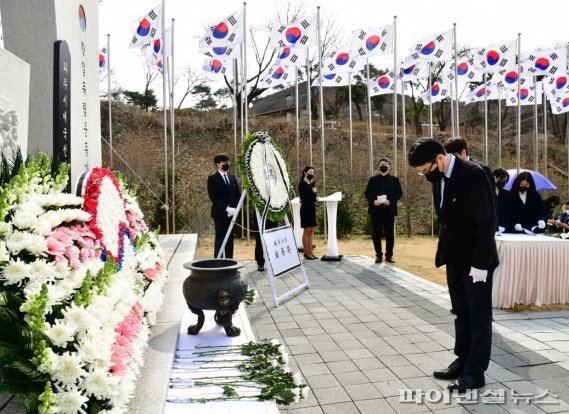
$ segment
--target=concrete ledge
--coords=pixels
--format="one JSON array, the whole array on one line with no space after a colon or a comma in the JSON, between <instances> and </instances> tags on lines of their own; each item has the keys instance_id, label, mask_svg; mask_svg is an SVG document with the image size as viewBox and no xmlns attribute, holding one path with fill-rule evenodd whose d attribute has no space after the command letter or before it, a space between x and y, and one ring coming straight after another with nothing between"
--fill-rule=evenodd
<instances>
[{"instance_id":1,"label":"concrete ledge","mask_svg":"<svg viewBox=\"0 0 569 414\"><path fill-rule=\"evenodd\" d=\"M151 328L149 345L144 354L144 365L136 385L135 393L128 407L128 413L145 414L163 413L168 389L168 384L183 313L186 306L182 292L182 284L188 274L182 263L193 260L197 243L197 234L186 234L184 235L169 235L161 237L161 245L164 251L164 256L168 266L169 278L164 290L164 300L161 311L157 314L157 324Z\"/></svg>"}]
</instances>

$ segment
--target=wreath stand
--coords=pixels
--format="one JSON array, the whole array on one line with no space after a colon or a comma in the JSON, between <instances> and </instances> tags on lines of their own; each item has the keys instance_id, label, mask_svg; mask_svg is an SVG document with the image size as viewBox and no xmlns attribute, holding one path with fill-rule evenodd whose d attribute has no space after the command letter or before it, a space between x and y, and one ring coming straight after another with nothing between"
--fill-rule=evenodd
<instances>
[{"instance_id":1,"label":"wreath stand","mask_svg":"<svg viewBox=\"0 0 569 414\"><path fill-rule=\"evenodd\" d=\"M258 209L255 209L259 232L265 261L270 265L266 266L267 277L271 290L274 306L278 307L280 303L304 290L310 288L307 274L302 261L299 255L293 229L289 220L288 215L284 215L285 226L275 228L264 231L263 221ZM300 285L285 293L278 297L275 283L275 279L287 273L291 274L294 269L300 269L304 279Z\"/></svg>"}]
</instances>

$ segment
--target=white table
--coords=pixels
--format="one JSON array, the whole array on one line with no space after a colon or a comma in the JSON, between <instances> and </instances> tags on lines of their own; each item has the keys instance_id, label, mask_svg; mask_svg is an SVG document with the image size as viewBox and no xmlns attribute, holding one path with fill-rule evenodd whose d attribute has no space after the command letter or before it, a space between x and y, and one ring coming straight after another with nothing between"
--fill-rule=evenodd
<instances>
[{"instance_id":1,"label":"white table","mask_svg":"<svg viewBox=\"0 0 569 414\"><path fill-rule=\"evenodd\" d=\"M564 303L569 303L569 240L563 240L541 235L511 234L504 234L496 237L498 253L500 264L494 273L493 290L493 306L499 308L512 308L517 303L542 305Z\"/></svg>"}]
</instances>

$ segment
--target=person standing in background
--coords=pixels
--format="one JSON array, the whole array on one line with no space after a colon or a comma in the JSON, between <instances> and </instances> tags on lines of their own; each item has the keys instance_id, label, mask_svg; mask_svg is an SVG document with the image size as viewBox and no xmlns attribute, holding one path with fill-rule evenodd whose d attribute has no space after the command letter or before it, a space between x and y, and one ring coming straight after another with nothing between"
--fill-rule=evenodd
<instances>
[{"instance_id":1,"label":"person standing in background","mask_svg":"<svg viewBox=\"0 0 569 414\"><path fill-rule=\"evenodd\" d=\"M317 187L315 186L314 177L315 169L311 166L306 166L303 170L303 176L298 185L299 198L301 203L300 212L301 227L303 228L303 233L302 240L304 251L304 257L309 260L314 260L318 259L313 253L312 249L313 243L314 228L316 227L316 209L315 205L317 200Z\"/></svg>"},{"instance_id":2,"label":"person standing in background","mask_svg":"<svg viewBox=\"0 0 569 414\"><path fill-rule=\"evenodd\" d=\"M394 241L394 228L395 218L398 214L397 207L397 203L403 194L399 179L390 175L391 167L391 161L386 157L380 157L377 164L379 171L378 175L370 177L365 191L365 195L368 201L368 213L371 217L372 227L372 235L376 258L375 263L381 263L383 255L381 241L381 234L385 233L386 246L385 253L385 258L387 262L394 263L393 255Z\"/></svg>"},{"instance_id":3,"label":"person standing in background","mask_svg":"<svg viewBox=\"0 0 569 414\"><path fill-rule=\"evenodd\" d=\"M214 157L214 161L217 171L208 177L207 186L209 197L212 203L211 210L211 216L214 220L215 230L214 257L217 257L224 239L229 228L232 218L236 213L236 208L240 198L240 190L234 175L227 173L230 167L229 158L226 154L219 154ZM225 258L233 258L234 236L232 231L229 235L225 248Z\"/></svg>"},{"instance_id":4,"label":"person standing in background","mask_svg":"<svg viewBox=\"0 0 569 414\"><path fill-rule=\"evenodd\" d=\"M505 188L505 186L509 179L509 173L504 168L497 168L492 172L495 179L496 208L497 216L498 230L501 234L508 228L510 227L511 215L511 192Z\"/></svg>"}]
</instances>

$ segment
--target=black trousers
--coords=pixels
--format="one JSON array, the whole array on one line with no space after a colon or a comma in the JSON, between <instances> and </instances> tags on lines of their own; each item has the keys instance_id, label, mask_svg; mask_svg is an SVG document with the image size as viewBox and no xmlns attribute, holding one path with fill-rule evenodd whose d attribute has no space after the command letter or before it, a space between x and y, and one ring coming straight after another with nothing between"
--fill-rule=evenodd
<instances>
[{"instance_id":1,"label":"black trousers","mask_svg":"<svg viewBox=\"0 0 569 414\"><path fill-rule=\"evenodd\" d=\"M381 258L382 254L381 235L385 232L385 239L386 249L385 251L386 257L393 257L394 237L394 216L388 211L371 214L372 226L372 236L376 257Z\"/></svg>"},{"instance_id":2,"label":"black trousers","mask_svg":"<svg viewBox=\"0 0 569 414\"><path fill-rule=\"evenodd\" d=\"M491 353L492 331L492 291L493 269L488 271L486 282L478 282L474 283L472 277L468 274L471 269L464 266L457 266L448 256L446 268L448 284L452 307L456 315L455 324L455 346L454 351L464 367L463 374L477 376L482 375L488 368Z\"/></svg>"},{"instance_id":3,"label":"black trousers","mask_svg":"<svg viewBox=\"0 0 569 414\"><path fill-rule=\"evenodd\" d=\"M264 267L265 261L263 250L261 237L259 232L255 232L255 259L259 267ZM266 220L265 225L265 230L276 228L278 225L278 223L268 220Z\"/></svg>"},{"instance_id":4,"label":"black trousers","mask_svg":"<svg viewBox=\"0 0 569 414\"><path fill-rule=\"evenodd\" d=\"M231 218L229 217L226 219L214 219L215 227L214 257L217 257L224 239L229 228L231 222ZM234 232L232 231L229 236L227 242L225 246L225 258L233 258L234 242Z\"/></svg>"}]
</instances>

